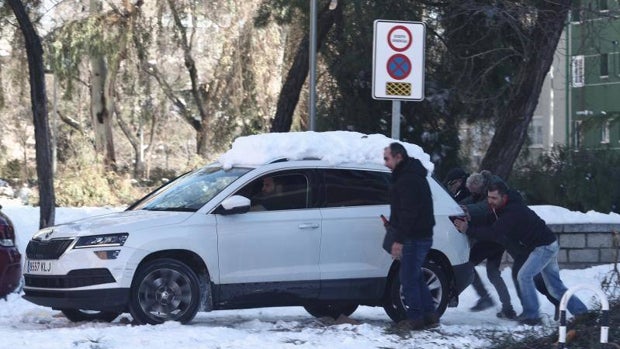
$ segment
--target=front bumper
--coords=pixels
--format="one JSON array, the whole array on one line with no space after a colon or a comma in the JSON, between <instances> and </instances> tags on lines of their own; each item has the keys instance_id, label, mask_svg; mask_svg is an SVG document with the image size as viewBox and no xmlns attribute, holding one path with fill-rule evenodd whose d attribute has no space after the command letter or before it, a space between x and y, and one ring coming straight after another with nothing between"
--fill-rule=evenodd
<instances>
[{"instance_id":1,"label":"front bumper","mask_svg":"<svg viewBox=\"0 0 620 349\"><path fill-rule=\"evenodd\" d=\"M29 289L25 288L23 298L35 304L56 309L79 309L101 311L106 311L123 312L127 311L127 305L129 301L129 288L102 289L77 291L73 290L47 290Z\"/></svg>"}]
</instances>

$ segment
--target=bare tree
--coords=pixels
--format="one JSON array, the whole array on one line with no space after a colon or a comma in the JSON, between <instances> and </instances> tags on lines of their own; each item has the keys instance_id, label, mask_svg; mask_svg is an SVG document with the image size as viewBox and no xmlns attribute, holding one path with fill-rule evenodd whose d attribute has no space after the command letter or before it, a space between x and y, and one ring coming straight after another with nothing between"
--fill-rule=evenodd
<instances>
[{"instance_id":1,"label":"bare tree","mask_svg":"<svg viewBox=\"0 0 620 349\"><path fill-rule=\"evenodd\" d=\"M154 107L154 102L151 97L151 83L148 75L144 74L140 74L138 81L144 88L145 99L138 99L139 108L136 108L132 105L129 106L129 111L122 111L128 109L123 107L123 110L116 109L115 112L119 126L134 150L134 178L144 178L146 173L145 162L146 154L150 154L157 130L160 124L160 118L156 115L160 112L159 108ZM133 127L127 123L126 119L133 120L137 119L137 127ZM148 126L148 132L145 132L145 126ZM134 111L139 109L138 116ZM146 134L147 140L144 140Z\"/></svg>"},{"instance_id":2,"label":"bare tree","mask_svg":"<svg viewBox=\"0 0 620 349\"><path fill-rule=\"evenodd\" d=\"M175 26L178 31L180 45L183 51L184 63L190 79L191 87L190 91L195 103L200 121L192 121L191 124L196 129L197 135L197 154L206 155L207 151L208 128L207 124L209 117L204 101L209 99L209 92L199 82L196 64L192 54L192 40L195 35L195 26L191 26L191 32L187 33L187 29L181 20L177 6L173 0L168 0L168 4L174 20Z\"/></svg>"},{"instance_id":3,"label":"bare tree","mask_svg":"<svg viewBox=\"0 0 620 349\"><path fill-rule=\"evenodd\" d=\"M289 132L292 124L293 114L298 103L301 89L307 77L309 70L309 34L305 34L298 47L292 64L289 70L281 90L274 119L272 121L271 132ZM336 10L330 10L327 3L319 12L317 23L317 51L321 47L329 31L332 27L335 21L335 17L341 13L341 9L344 5L342 0L340 0Z\"/></svg>"},{"instance_id":4,"label":"bare tree","mask_svg":"<svg viewBox=\"0 0 620 349\"><path fill-rule=\"evenodd\" d=\"M124 0L124 9L115 8L107 17L118 18L115 22L120 33L117 51L106 56L105 52L98 51L90 55L91 71L91 111L92 123L95 134L95 142L96 152L104 154L104 166L116 169L116 157L113 133L113 122L116 78L121 61L127 48L127 35L129 35L129 23L132 17L138 13L138 8L143 5L143 0L139 0L134 4L130 4L128 0ZM90 0L90 12L92 17L98 16L102 10L102 0Z\"/></svg>"},{"instance_id":5,"label":"bare tree","mask_svg":"<svg viewBox=\"0 0 620 349\"><path fill-rule=\"evenodd\" d=\"M557 45L564 27L571 1L567 0L559 0L555 1L542 1L538 9L534 27L527 39L525 55L521 66L515 80L516 86L500 120L490 144L481 164L481 168L490 170L503 178L508 178L522 146L527 138L528 127L536 107L545 77L551 66Z\"/></svg>"},{"instance_id":6,"label":"bare tree","mask_svg":"<svg viewBox=\"0 0 620 349\"><path fill-rule=\"evenodd\" d=\"M153 57L150 43L139 36L134 37L136 50L143 70L153 78L172 107L173 111L196 131L196 153L207 158L221 144L225 146L232 135L244 133L249 129L260 129L260 121L269 107L267 102L272 92L267 90L265 86L257 86L256 78L268 83L281 80L267 73L279 64L270 59L268 69L255 63L261 59L252 59L253 54L271 58L275 56L269 51L274 51L272 41L267 43L265 31L255 29L252 22L253 4L246 1L232 1L225 5L218 3L198 3L191 1L170 1L158 3L159 23L151 29L158 35L155 40L161 49L162 43L173 43L164 50L178 47L178 51ZM205 31L207 22L217 27L216 31ZM163 23L163 13L169 14L166 19L172 21ZM182 65L174 62L180 57ZM202 38L206 34L214 37Z\"/></svg>"},{"instance_id":7,"label":"bare tree","mask_svg":"<svg viewBox=\"0 0 620 349\"><path fill-rule=\"evenodd\" d=\"M35 136L36 162L40 196L40 216L39 227L43 228L54 224L55 216L55 199L53 183L50 131L48 122L47 105L43 59L43 51L40 39L28 15L22 2L18 0L7 0L18 21L25 40L29 69L31 98Z\"/></svg>"}]
</instances>

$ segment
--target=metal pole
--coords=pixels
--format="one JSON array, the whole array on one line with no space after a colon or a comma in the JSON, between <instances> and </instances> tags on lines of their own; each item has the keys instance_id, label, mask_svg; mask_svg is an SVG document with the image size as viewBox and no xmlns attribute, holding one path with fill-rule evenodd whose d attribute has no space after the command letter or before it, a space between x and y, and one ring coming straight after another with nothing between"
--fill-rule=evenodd
<instances>
[{"instance_id":1,"label":"metal pole","mask_svg":"<svg viewBox=\"0 0 620 349\"><path fill-rule=\"evenodd\" d=\"M316 36L317 14L317 0L311 0L310 15L310 32L309 55L309 130L314 131L315 129L315 120L316 86L316 54L317 40Z\"/></svg>"},{"instance_id":2,"label":"metal pole","mask_svg":"<svg viewBox=\"0 0 620 349\"><path fill-rule=\"evenodd\" d=\"M57 136L58 130L57 121L58 117L57 102L57 92L58 84L56 74L55 72L53 75L53 122L53 132L51 133L52 157L52 174L56 174L57 166Z\"/></svg>"},{"instance_id":3,"label":"metal pole","mask_svg":"<svg viewBox=\"0 0 620 349\"><path fill-rule=\"evenodd\" d=\"M572 41L571 20L572 14L570 9L568 13L568 18L566 28L566 59L565 82L566 92L565 96L566 100L565 121L565 143L570 150L574 145L572 142L571 127L572 129L571 121L572 123L572 95L571 91L572 87L571 80L572 73L570 71L570 67L572 59Z\"/></svg>"},{"instance_id":4,"label":"metal pole","mask_svg":"<svg viewBox=\"0 0 620 349\"><path fill-rule=\"evenodd\" d=\"M392 119L391 138L398 140L400 139L400 111L401 107L400 103L402 103L398 100L393 100L392 103Z\"/></svg>"}]
</instances>

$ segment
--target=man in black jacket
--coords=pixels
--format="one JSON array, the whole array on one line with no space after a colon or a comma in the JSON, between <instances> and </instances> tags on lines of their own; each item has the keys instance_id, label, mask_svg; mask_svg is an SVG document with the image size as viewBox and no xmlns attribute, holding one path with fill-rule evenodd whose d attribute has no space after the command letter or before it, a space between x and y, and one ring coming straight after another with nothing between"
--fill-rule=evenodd
<instances>
[{"instance_id":1,"label":"man in black jacket","mask_svg":"<svg viewBox=\"0 0 620 349\"><path fill-rule=\"evenodd\" d=\"M391 251L392 257L400 260L399 276L406 305L407 318L401 326L414 330L418 330L428 327L435 327L439 325L439 318L435 311L434 303L430 292L423 275L422 266L432 245L433 229L435 224L431 191L426 177L427 171L419 160L409 157L405 148L399 143L394 142L384 149L385 165L392 170L392 175L390 193L390 227L393 231L395 238Z\"/></svg>"},{"instance_id":2,"label":"man in black jacket","mask_svg":"<svg viewBox=\"0 0 620 349\"><path fill-rule=\"evenodd\" d=\"M516 319L516 314L511 303L511 299L506 285L501 275L500 267L505 249L503 245L495 241L480 241L472 239L473 245L470 252L470 261L473 265L477 265L486 260L486 265L487 277L496 290L502 305L501 311L497 313L497 317L501 318ZM466 185L471 193L471 197L462 203L468 215L470 226L482 225L488 225L492 223L487 221L490 211L487 200L488 187L492 182L504 182L499 176L494 175L488 171L484 170L479 173L475 173L469 176L466 181ZM472 284L474 288L480 297L475 306L470 309L473 311L482 311L493 306L494 302L477 272L474 272L474 280Z\"/></svg>"},{"instance_id":3,"label":"man in black jacket","mask_svg":"<svg viewBox=\"0 0 620 349\"><path fill-rule=\"evenodd\" d=\"M539 312L539 305L533 278L536 274L541 273L545 285L552 296L560 300L567 289L560 278L557 257L559 249L556 236L536 213L530 209L521 200L510 200L511 195L505 183L499 182L489 185L487 200L497 219L491 226L468 227L467 222L462 220L455 222L459 230L472 237L484 240L495 239L504 245L509 252L517 245L528 254L517 276L523 312L517 319L523 324L536 325L541 323ZM586 312L587 308L578 298L573 296L568 303L568 309L573 314L580 314Z\"/></svg>"}]
</instances>

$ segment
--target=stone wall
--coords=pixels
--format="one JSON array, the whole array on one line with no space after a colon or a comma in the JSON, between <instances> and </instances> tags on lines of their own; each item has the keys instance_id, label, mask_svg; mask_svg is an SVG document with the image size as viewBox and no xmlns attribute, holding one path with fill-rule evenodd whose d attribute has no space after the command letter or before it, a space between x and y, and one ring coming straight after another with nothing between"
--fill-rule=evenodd
<instances>
[{"instance_id":1,"label":"stone wall","mask_svg":"<svg viewBox=\"0 0 620 349\"><path fill-rule=\"evenodd\" d=\"M618 239L620 239L620 224L549 224L550 229L557 234L559 241L560 248L558 259L561 267L566 268L582 268L594 265L614 263L617 259Z\"/></svg>"},{"instance_id":2,"label":"stone wall","mask_svg":"<svg viewBox=\"0 0 620 349\"><path fill-rule=\"evenodd\" d=\"M558 259L561 268L572 269L577 269L597 265L617 262L618 254L617 250L620 243L620 224L549 224L550 229L557 234L560 247ZM504 256L506 264L513 262L506 253ZM616 242L614 245L614 235Z\"/></svg>"}]
</instances>

